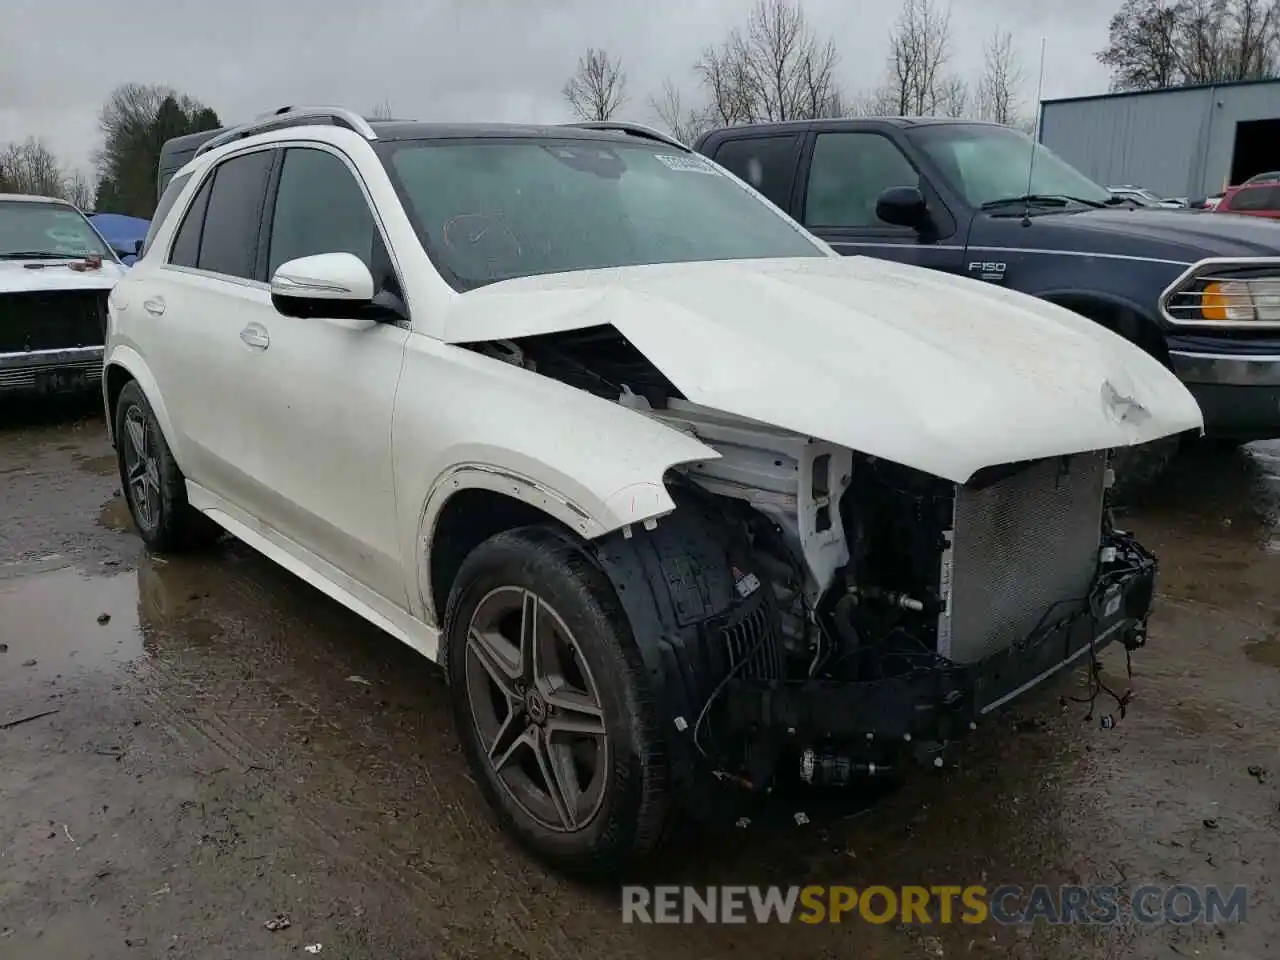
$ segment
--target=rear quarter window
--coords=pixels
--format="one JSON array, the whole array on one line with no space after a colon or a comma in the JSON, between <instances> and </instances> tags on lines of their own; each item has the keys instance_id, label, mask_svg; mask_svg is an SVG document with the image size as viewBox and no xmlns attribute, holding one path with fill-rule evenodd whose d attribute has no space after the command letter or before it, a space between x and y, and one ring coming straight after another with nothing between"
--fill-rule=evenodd
<instances>
[{"instance_id":1,"label":"rear quarter window","mask_svg":"<svg viewBox=\"0 0 1280 960\"><path fill-rule=\"evenodd\" d=\"M142 255L150 250L156 234L171 211L175 202L185 186L190 181L192 174L188 173L172 179L162 195L152 219L144 241Z\"/></svg>"}]
</instances>

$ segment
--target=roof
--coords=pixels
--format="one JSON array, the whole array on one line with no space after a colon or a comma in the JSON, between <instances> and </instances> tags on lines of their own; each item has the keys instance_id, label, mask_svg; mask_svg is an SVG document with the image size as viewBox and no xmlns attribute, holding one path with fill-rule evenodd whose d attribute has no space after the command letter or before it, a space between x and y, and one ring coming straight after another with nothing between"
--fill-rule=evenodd
<instances>
[{"instance_id":1,"label":"roof","mask_svg":"<svg viewBox=\"0 0 1280 960\"><path fill-rule=\"evenodd\" d=\"M531 138L626 142L635 143L642 138L624 131L571 125L539 125L508 123L469 123L390 120L366 120L378 137L372 144L413 140L473 139L482 138ZM162 181L166 173L174 173L192 159L197 149L207 141L237 127L226 127L170 139L162 146L159 166ZM305 123L294 127L280 127L259 132L275 134L297 129L305 129Z\"/></svg>"},{"instance_id":2,"label":"roof","mask_svg":"<svg viewBox=\"0 0 1280 960\"><path fill-rule=\"evenodd\" d=\"M635 142L639 137L620 131L572 126L507 123L467 123L416 121L375 121L369 123L378 136L376 143L409 140L499 138L544 138L594 140L612 140L622 142Z\"/></svg>"},{"instance_id":3,"label":"roof","mask_svg":"<svg viewBox=\"0 0 1280 960\"><path fill-rule=\"evenodd\" d=\"M1216 83L1201 83L1147 90L1118 91L1099 94L1041 100L1041 107L1053 104L1074 103L1138 97L1177 93L1207 89L1223 89L1270 84L1280 85L1280 78L1266 78L1262 79L1220 82Z\"/></svg>"},{"instance_id":4,"label":"roof","mask_svg":"<svg viewBox=\"0 0 1280 960\"><path fill-rule=\"evenodd\" d=\"M754 132L803 132L818 127L831 127L850 126L872 123L880 123L898 127L904 127L953 124L999 126L985 121L957 118L935 117L872 116L865 117L839 117L753 123L721 126L710 132L717 133L728 130L742 129Z\"/></svg>"},{"instance_id":5,"label":"roof","mask_svg":"<svg viewBox=\"0 0 1280 960\"><path fill-rule=\"evenodd\" d=\"M0 193L0 201L37 202L61 204L69 206L74 206L66 200L61 198L47 196L28 194L20 194Z\"/></svg>"}]
</instances>

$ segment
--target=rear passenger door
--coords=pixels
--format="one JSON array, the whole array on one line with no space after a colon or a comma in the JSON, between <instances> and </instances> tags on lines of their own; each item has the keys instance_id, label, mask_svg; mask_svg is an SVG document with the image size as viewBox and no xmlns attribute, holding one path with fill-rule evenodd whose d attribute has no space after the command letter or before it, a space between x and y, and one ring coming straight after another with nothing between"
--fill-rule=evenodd
<instances>
[{"instance_id":1,"label":"rear passenger door","mask_svg":"<svg viewBox=\"0 0 1280 960\"><path fill-rule=\"evenodd\" d=\"M238 505L253 501L252 480L271 453L245 424L256 416L241 387L243 344L238 337L249 316L271 308L268 290L257 269L258 240L267 185L277 151L262 149L230 157L209 170L184 214L169 250L147 254L165 258L142 292L141 317L151 329L145 347L175 429L173 441L188 478Z\"/></svg>"},{"instance_id":2,"label":"rear passenger door","mask_svg":"<svg viewBox=\"0 0 1280 960\"><path fill-rule=\"evenodd\" d=\"M753 187L786 213L791 214L796 171L799 159L801 136L797 134L784 134L769 133L761 135L736 137L722 142L710 158Z\"/></svg>"},{"instance_id":3,"label":"rear passenger door","mask_svg":"<svg viewBox=\"0 0 1280 960\"><path fill-rule=\"evenodd\" d=\"M841 130L813 133L805 152L806 167L797 191L802 197L798 218L808 229L845 255L863 254L958 273L964 270L964 239L959 235L956 220L901 148L887 133L876 130ZM913 229L882 222L876 213L877 200L885 189L902 186L918 187L925 198L937 230L933 236L923 236Z\"/></svg>"}]
</instances>

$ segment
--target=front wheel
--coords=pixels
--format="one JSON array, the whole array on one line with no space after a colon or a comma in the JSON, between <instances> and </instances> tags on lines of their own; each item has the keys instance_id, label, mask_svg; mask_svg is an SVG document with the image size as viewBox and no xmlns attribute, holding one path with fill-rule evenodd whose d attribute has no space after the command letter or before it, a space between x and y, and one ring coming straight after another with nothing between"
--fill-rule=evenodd
<instances>
[{"instance_id":1,"label":"front wheel","mask_svg":"<svg viewBox=\"0 0 1280 960\"><path fill-rule=\"evenodd\" d=\"M628 623L606 579L571 540L550 527L529 527L498 534L475 549L464 562L450 596L445 620L449 675L458 733L482 791L504 827L535 854L564 870L588 873L611 873L655 850L662 839L669 816L667 761L642 667Z\"/></svg>"}]
</instances>

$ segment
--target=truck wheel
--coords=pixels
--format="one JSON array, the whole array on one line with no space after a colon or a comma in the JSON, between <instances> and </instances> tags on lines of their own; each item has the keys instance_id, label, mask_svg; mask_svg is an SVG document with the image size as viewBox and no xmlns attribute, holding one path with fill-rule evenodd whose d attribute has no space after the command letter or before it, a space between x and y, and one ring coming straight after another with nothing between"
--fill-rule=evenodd
<instances>
[{"instance_id":1,"label":"truck wheel","mask_svg":"<svg viewBox=\"0 0 1280 960\"><path fill-rule=\"evenodd\" d=\"M185 480L173 457L146 396L136 381L129 381L121 390L114 413L117 460L122 489L138 532L148 549L163 552L176 551L213 539L219 528L187 503Z\"/></svg>"},{"instance_id":2,"label":"truck wheel","mask_svg":"<svg viewBox=\"0 0 1280 960\"><path fill-rule=\"evenodd\" d=\"M533 526L496 534L469 554L457 576L446 610L447 666L458 733L475 778L502 825L533 853L560 869L581 873L613 873L659 847L670 813L667 760L645 674L629 625L607 580L574 543L551 527Z\"/></svg>"},{"instance_id":3,"label":"truck wheel","mask_svg":"<svg viewBox=\"0 0 1280 960\"><path fill-rule=\"evenodd\" d=\"M1132 506L1137 498L1153 486L1169 467L1181 446L1181 437L1174 435L1139 445L1117 449L1112 453L1111 466L1115 474L1115 483L1110 492L1110 503L1119 506Z\"/></svg>"}]
</instances>

